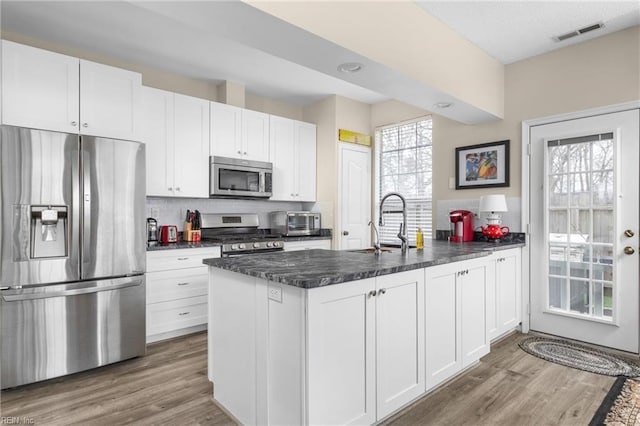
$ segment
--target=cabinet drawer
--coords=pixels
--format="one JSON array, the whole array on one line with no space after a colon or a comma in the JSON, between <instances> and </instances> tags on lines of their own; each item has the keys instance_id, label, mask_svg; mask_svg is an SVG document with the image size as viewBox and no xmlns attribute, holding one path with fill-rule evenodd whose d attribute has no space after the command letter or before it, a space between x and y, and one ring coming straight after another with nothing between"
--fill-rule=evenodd
<instances>
[{"instance_id":1,"label":"cabinet drawer","mask_svg":"<svg viewBox=\"0 0 640 426\"><path fill-rule=\"evenodd\" d=\"M165 271L174 269L195 268L204 266L202 260L208 258L220 257L220 247L210 247L206 248L183 249L169 250L162 250L147 252L147 272Z\"/></svg>"},{"instance_id":2,"label":"cabinet drawer","mask_svg":"<svg viewBox=\"0 0 640 426\"><path fill-rule=\"evenodd\" d=\"M204 324L208 321L207 296L198 296L189 298L147 305L146 313L147 331L147 336L163 333Z\"/></svg>"},{"instance_id":3,"label":"cabinet drawer","mask_svg":"<svg viewBox=\"0 0 640 426\"><path fill-rule=\"evenodd\" d=\"M153 272L147 273L146 298L146 303L149 304L187 298L191 297L207 295L208 281L208 269L205 265L197 268L183 269L169 271Z\"/></svg>"}]
</instances>

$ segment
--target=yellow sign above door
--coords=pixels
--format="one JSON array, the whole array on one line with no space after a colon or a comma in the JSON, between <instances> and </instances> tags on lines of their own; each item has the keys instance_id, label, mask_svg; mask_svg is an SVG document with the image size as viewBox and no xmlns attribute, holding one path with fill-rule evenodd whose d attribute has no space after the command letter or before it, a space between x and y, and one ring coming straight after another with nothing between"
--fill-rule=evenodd
<instances>
[{"instance_id":1,"label":"yellow sign above door","mask_svg":"<svg viewBox=\"0 0 640 426\"><path fill-rule=\"evenodd\" d=\"M345 142L357 144L366 146L371 147L371 136L364 134L346 130L342 129L339 129L339 140Z\"/></svg>"}]
</instances>

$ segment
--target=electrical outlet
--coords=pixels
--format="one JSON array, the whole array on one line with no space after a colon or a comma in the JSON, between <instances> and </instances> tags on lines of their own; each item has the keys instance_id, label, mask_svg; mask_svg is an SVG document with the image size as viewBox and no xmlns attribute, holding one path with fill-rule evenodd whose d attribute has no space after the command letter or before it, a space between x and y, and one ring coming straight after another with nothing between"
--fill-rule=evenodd
<instances>
[{"instance_id":1,"label":"electrical outlet","mask_svg":"<svg viewBox=\"0 0 640 426\"><path fill-rule=\"evenodd\" d=\"M455 189L455 177L450 177L448 183L449 189Z\"/></svg>"},{"instance_id":2,"label":"electrical outlet","mask_svg":"<svg viewBox=\"0 0 640 426\"><path fill-rule=\"evenodd\" d=\"M159 215L159 209L157 208L151 208L150 211L150 217L157 219Z\"/></svg>"},{"instance_id":3,"label":"electrical outlet","mask_svg":"<svg viewBox=\"0 0 640 426\"><path fill-rule=\"evenodd\" d=\"M282 303L282 288L280 287L273 286L269 286L268 291L268 297L269 299L277 302Z\"/></svg>"}]
</instances>

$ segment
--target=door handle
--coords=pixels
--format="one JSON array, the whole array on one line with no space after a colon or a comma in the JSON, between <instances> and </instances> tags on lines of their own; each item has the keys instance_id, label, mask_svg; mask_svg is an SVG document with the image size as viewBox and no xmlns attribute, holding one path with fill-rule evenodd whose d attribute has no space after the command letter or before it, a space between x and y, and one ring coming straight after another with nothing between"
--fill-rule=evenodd
<instances>
[{"instance_id":1,"label":"door handle","mask_svg":"<svg viewBox=\"0 0 640 426\"><path fill-rule=\"evenodd\" d=\"M624 248L624 253L628 255L631 255L635 253L635 249L634 251L633 247L628 246Z\"/></svg>"},{"instance_id":2,"label":"door handle","mask_svg":"<svg viewBox=\"0 0 640 426\"><path fill-rule=\"evenodd\" d=\"M625 236L630 238L634 236L635 235L633 231L628 229L624 231Z\"/></svg>"},{"instance_id":3,"label":"door handle","mask_svg":"<svg viewBox=\"0 0 640 426\"><path fill-rule=\"evenodd\" d=\"M345 236L348 236L349 235L349 231L344 231L341 233Z\"/></svg>"}]
</instances>

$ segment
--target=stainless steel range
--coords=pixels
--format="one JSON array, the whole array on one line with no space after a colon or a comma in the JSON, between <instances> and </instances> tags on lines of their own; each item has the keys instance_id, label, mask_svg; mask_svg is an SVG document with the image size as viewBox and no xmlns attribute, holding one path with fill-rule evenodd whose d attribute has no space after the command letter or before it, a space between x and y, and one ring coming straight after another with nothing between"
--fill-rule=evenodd
<instances>
[{"instance_id":1,"label":"stainless steel range","mask_svg":"<svg viewBox=\"0 0 640 426\"><path fill-rule=\"evenodd\" d=\"M258 229L259 223L257 214L210 214L204 213L202 217L201 231L202 235L202 241L218 242L222 245L222 249L221 253L222 257L226 257L284 251L284 243L281 235L277 234L271 234L268 229Z\"/></svg>"}]
</instances>

